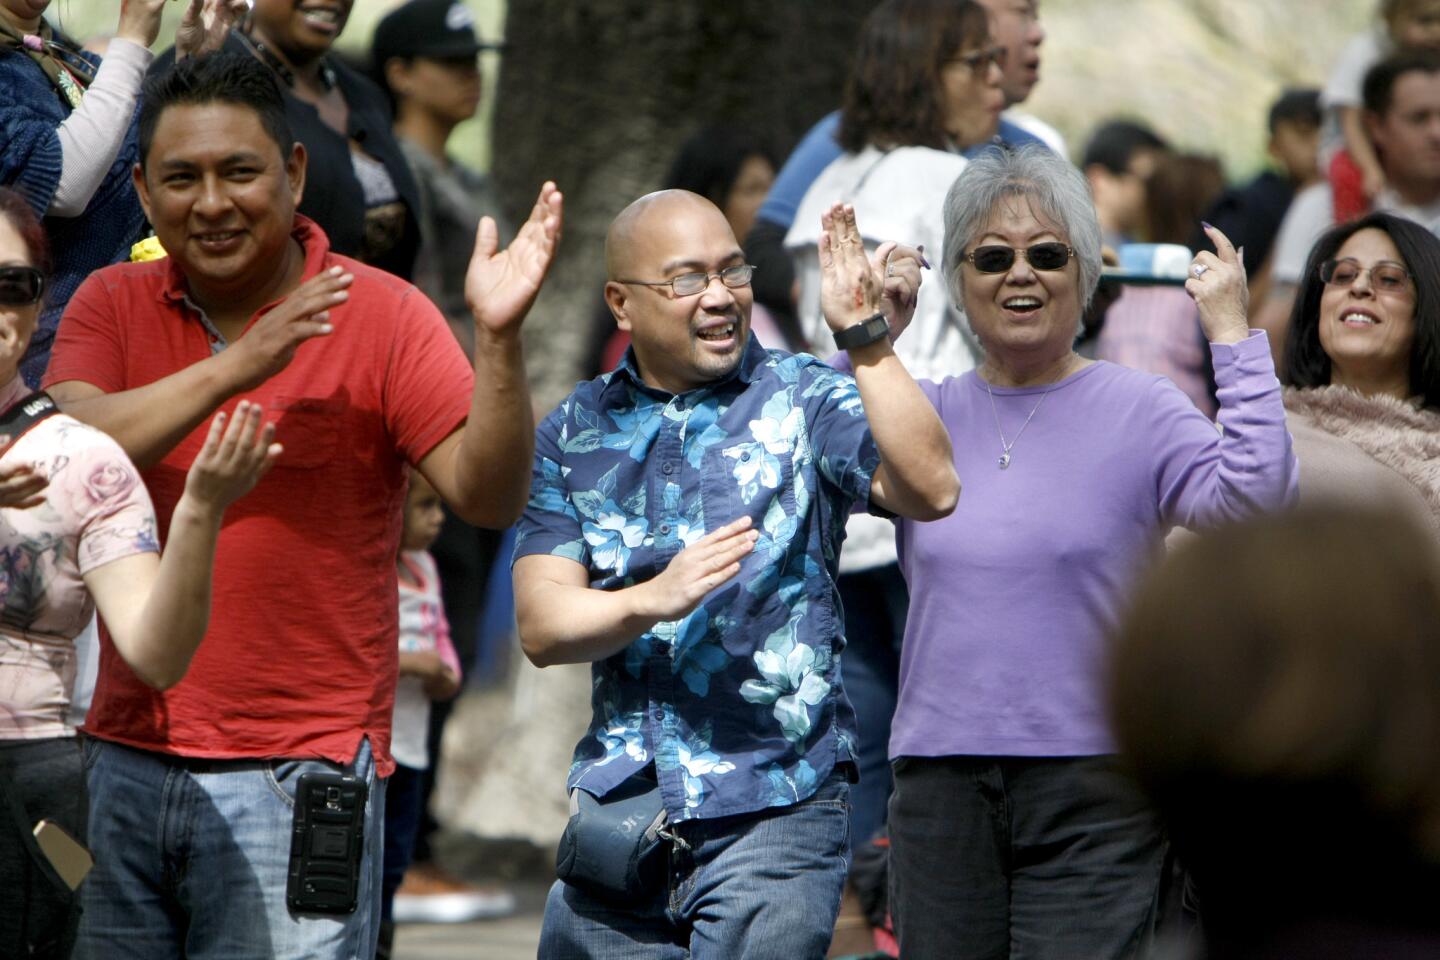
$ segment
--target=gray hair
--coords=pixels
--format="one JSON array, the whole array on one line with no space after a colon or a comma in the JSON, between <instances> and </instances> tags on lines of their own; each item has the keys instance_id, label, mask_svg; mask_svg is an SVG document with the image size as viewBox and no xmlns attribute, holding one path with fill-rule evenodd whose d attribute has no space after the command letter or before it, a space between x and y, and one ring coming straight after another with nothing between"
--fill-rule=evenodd
<instances>
[{"instance_id":1,"label":"gray hair","mask_svg":"<svg viewBox=\"0 0 1440 960\"><path fill-rule=\"evenodd\" d=\"M969 163L949 189L943 210L945 237L941 266L954 305L961 310L964 303L963 254L987 226L997 205L1006 198L1022 197L1028 200L1035 217L1050 224L1073 249L1078 264L1082 311L1088 307L1099 282L1102 267L1101 232L1087 182L1082 173L1069 162L1041 145L1027 145L1017 150L991 149Z\"/></svg>"}]
</instances>

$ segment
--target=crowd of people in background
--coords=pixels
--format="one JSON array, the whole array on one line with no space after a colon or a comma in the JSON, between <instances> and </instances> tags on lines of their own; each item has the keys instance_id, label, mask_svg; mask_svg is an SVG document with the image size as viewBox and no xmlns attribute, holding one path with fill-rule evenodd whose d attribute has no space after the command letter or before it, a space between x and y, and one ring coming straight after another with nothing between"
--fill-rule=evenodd
<instances>
[{"instance_id":1,"label":"crowd of people in background","mask_svg":"<svg viewBox=\"0 0 1440 960\"><path fill-rule=\"evenodd\" d=\"M1320 87L1280 90L1265 118L1271 169L1233 186L1206 145L1172 145L1143 117L1113 117L1075 148L1023 106L1038 82L1045 34L1036 0L881 0L861 25L839 104L784 153L728 116L697 123L652 194L617 199L603 250L606 281L575 326L591 369L555 410L533 409L520 332L561 241L564 184L536 181L533 205L513 223L489 178L454 158L451 139L482 102L480 57L495 53L460 0L404 0L378 22L366 65L337 54L352 0L186 0L171 50L154 55L165 0L126 0L101 57L52 27L48 0L0 0L0 789L0 953L49 958L391 957L397 923L470 921L515 910L511 890L471 884L442 868L432 799L453 698L492 670L494 621L533 665L590 664L583 737L551 788L571 798L538 948L547 957L1426 957L1440 946L1440 18L1440 0L1384 0Z\"/></svg>"}]
</instances>

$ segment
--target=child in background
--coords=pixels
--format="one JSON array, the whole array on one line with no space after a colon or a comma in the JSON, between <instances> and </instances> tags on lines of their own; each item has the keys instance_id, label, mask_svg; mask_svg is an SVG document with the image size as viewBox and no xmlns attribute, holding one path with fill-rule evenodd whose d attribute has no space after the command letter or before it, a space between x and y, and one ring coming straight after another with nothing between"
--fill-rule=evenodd
<instances>
[{"instance_id":1,"label":"child in background","mask_svg":"<svg viewBox=\"0 0 1440 960\"><path fill-rule=\"evenodd\" d=\"M460 688L460 667L443 610L436 564L427 549L438 536L444 517L439 496L418 472L411 471L404 511L404 525L397 563L399 606L399 676L394 707L391 750L397 765L386 790L382 925L377 957L388 957L394 933L392 914L394 897L412 857L415 835L422 814L420 802L423 771L429 766L427 739L430 702L453 698Z\"/></svg>"},{"instance_id":2,"label":"child in background","mask_svg":"<svg viewBox=\"0 0 1440 960\"><path fill-rule=\"evenodd\" d=\"M1319 163L1331 181L1336 223L1353 219L1368 211L1379 193L1386 187L1384 175L1364 125L1361 90L1366 73L1377 63L1400 48L1420 48L1440 51L1440 0L1381 0L1379 14L1383 24L1352 39L1343 50L1323 91L1321 104L1326 116Z\"/></svg>"}]
</instances>

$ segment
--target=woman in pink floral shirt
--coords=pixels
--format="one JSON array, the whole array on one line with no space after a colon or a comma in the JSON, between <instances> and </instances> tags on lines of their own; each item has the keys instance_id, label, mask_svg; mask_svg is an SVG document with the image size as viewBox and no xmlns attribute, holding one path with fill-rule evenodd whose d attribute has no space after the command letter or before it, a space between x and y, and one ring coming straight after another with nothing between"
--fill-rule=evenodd
<instances>
[{"instance_id":1,"label":"woman in pink floral shirt","mask_svg":"<svg viewBox=\"0 0 1440 960\"><path fill-rule=\"evenodd\" d=\"M279 454L271 426L261 426L260 407L242 403L228 427L218 414L172 519L167 549L161 557L153 505L136 469L112 438L63 414L50 413L47 401L31 395L18 375L19 362L34 331L43 296L47 259L43 231L23 197L0 187L0 884L8 904L0 913L0 941L27 955L67 957L77 915L74 899L31 833L41 819L54 823L84 843L88 807L76 734L66 718L76 673L75 638L99 607L117 650L140 678L160 689L180 681L207 627L213 556L225 507L251 489Z\"/></svg>"}]
</instances>

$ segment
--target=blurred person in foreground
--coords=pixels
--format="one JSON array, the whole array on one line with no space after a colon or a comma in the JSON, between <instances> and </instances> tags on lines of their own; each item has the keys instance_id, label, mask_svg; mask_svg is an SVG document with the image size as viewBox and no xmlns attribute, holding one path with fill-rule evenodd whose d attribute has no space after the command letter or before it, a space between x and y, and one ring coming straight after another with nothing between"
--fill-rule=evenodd
<instances>
[{"instance_id":1,"label":"blurred person in foreground","mask_svg":"<svg viewBox=\"0 0 1440 960\"><path fill-rule=\"evenodd\" d=\"M1302 503L1391 504L1440 541L1440 238L1410 220L1379 212L1327 231L1312 249L1291 321L1283 368L1289 424L1301 466Z\"/></svg>"},{"instance_id":2,"label":"blurred person in foreground","mask_svg":"<svg viewBox=\"0 0 1440 960\"><path fill-rule=\"evenodd\" d=\"M639 795L665 814L668 855L655 875L617 895L579 865L550 890L539 952L545 957L823 956L831 938L850 855L848 795L856 758L854 718L841 688L842 633L835 580L844 519L856 508L933 520L952 511L960 490L943 427L890 347L887 316L911 302L920 267L913 251L889 261L902 274L886 277L890 243L869 260L851 209L837 204L825 212L823 309L839 342L852 344L853 380L806 355L762 349L749 330L751 268L720 209L694 193L665 191L637 199L610 225L605 298L633 343L617 370L580 386L539 428L531 501L520 526L514 571L521 642L533 663L593 663L593 721L570 770L573 840L592 814Z\"/></svg>"},{"instance_id":3,"label":"blurred person in foreground","mask_svg":"<svg viewBox=\"0 0 1440 960\"><path fill-rule=\"evenodd\" d=\"M1223 234L1210 234L1222 252L1197 254L1186 288L1198 306L1216 366L1223 433L1164 377L1079 357L1072 346L1100 274L1100 227L1083 176L1070 162L1033 147L975 158L952 186L945 203L944 277L985 352L980 369L920 386L956 442L954 463L966 486L956 511L937 522L898 521L897 544L911 599L901 658L900 691L890 742L895 786L889 809L892 903L901 954L908 959L1048 956L1129 957L1144 949L1155 915L1165 838L1149 807L1119 772L1103 710L1100 665L1101 646L1134 577L1156 556L1169 526L1203 526L1288 506L1295 500L1296 469L1266 338L1247 329L1244 273Z\"/></svg>"},{"instance_id":4,"label":"blurred person in foreground","mask_svg":"<svg viewBox=\"0 0 1440 960\"><path fill-rule=\"evenodd\" d=\"M548 182L514 242L501 252L492 220L482 220L466 282L477 347L467 359L434 306L409 283L331 251L324 231L295 210L307 185L307 152L291 136L280 91L270 71L249 55L216 54L185 61L146 82L135 187L169 258L106 268L84 283L65 312L48 376L49 389L67 412L111 434L137 464L162 514L174 503L202 438L197 428L216 411L247 397L275 410L287 457L234 512L216 556L215 618L186 679L161 695L136 682L105 644L90 719L91 838L98 863L85 888L78 955L108 960L201 952L210 944L245 944L245 953L286 958L369 958L375 949L379 909L384 778L394 769L389 744L398 655L395 572L406 465L415 467L465 520L486 527L511 524L525 502L533 432L519 327L545 276L558 238L561 197ZM336 915L291 912L286 896L294 797L302 773L347 772L368 784L356 910Z\"/></svg>"},{"instance_id":5,"label":"blurred person in foreground","mask_svg":"<svg viewBox=\"0 0 1440 960\"><path fill-rule=\"evenodd\" d=\"M993 139L1005 101L1001 86L1003 49L993 42L985 9L971 0L886 0L865 21L847 85L837 138L846 151L825 168L807 191L785 242L800 282L796 308L809 353L828 357L833 343L820 301L822 274L819 252L822 212L838 201L852 205L869 250L892 236L934 256L944 247L943 203L946 192L967 164L963 152ZM859 514L848 523L838 585L845 618L845 688L857 715L859 781L852 793L852 827L856 844L868 842L884 825L890 782L887 749L896 694L908 596L896 559L894 527L887 518ZM914 377L937 380L973 369L979 356L961 313L941 283L921 285L912 319L893 349Z\"/></svg>"},{"instance_id":6,"label":"blurred person in foreground","mask_svg":"<svg viewBox=\"0 0 1440 960\"><path fill-rule=\"evenodd\" d=\"M138 159L136 104L165 7L165 0L127 0L119 5L119 19L103 60L56 33L44 16L51 0L0 0L0 89L6 93L0 107L0 184L19 191L43 220L55 254L48 295L21 371L30 386L40 383L63 308L79 285L95 269L127 259L133 244L145 235L146 221L129 176ZM245 0L188 0L176 35L177 55L183 57L219 47L230 24L246 10Z\"/></svg>"},{"instance_id":7,"label":"blurred person in foreground","mask_svg":"<svg viewBox=\"0 0 1440 960\"><path fill-rule=\"evenodd\" d=\"M826 115L808 131L786 160L775 182L757 214L754 229L742 236L748 260L757 265L755 299L779 318L795 312L795 272L783 245L786 235L795 223L799 205L816 178L844 152L838 136L842 112L838 110ZM1040 78L1041 46L1047 36L1040 22L1038 0L977 0L988 14L991 42L1003 52L996 60L1001 68L1001 89L1007 106L1012 108L1002 115L992 140L968 148L971 155L981 152L993 142L1013 147L1042 143L1064 157L1066 144L1055 129L1032 115L1024 115L1013 109L1027 98ZM905 104L880 105L896 111L905 109ZM950 5L957 14L961 3L951 0ZM908 42L918 45L922 38L911 38ZM893 64L898 73L904 65Z\"/></svg>"},{"instance_id":8,"label":"blurred person in foreground","mask_svg":"<svg viewBox=\"0 0 1440 960\"><path fill-rule=\"evenodd\" d=\"M224 412L213 418L172 512L166 549L160 556L155 509L135 467L111 437L60 413L45 395L28 391L17 373L42 309L49 259L43 229L26 200L9 188L0 188L0 415L0 677L0 884L6 903L0 911L0 941L12 955L60 960L69 957L79 915L79 898L58 877L30 831L44 819L85 845L89 810L81 746L67 713L77 676L75 639L99 609L125 670L145 685L161 691L181 681L206 631L215 550L226 508L251 489L281 454L272 425L262 426L260 406L242 403L227 426Z\"/></svg>"},{"instance_id":9,"label":"blurred person in foreground","mask_svg":"<svg viewBox=\"0 0 1440 960\"><path fill-rule=\"evenodd\" d=\"M1173 842L1196 880L1205 948L1175 954L1244 960L1374 958L1378 960L1419 960L1440 955L1440 654L1440 556L1435 538L1404 515L1374 505L1302 509L1214 531L1182 546L1145 579L1119 628L1109 656L1109 711L1123 755L1160 813Z\"/></svg>"},{"instance_id":10,"label":"blurred person in foreground","mask_svg":"<svg viewBox=\"0 0 1440 960\"><path fill-rule=\"evenodd\" d=\"M475 327L463 288L474 239L481 218L492 217L502 242L513 234L491 179L457 160L448 150L455 128L475 115L483 95L478 55L496 47L479 42L470 8L456 0L411 0L388 13L376 27L371 50L374 75L386 90L395 109L394 134L419 186L419 227L421 243L412 280L440 310L467 355L474 352ZM432 703L429 712L429 764L424 767L418 805L420 812L413 861L394 903L396 922L464 922L509 911L514 901L508 892L475 887L452 875L437 862L431 844L440 827L430 810L445 729L454 703L448 699ZM447 517L431 553L438 567L445 612L462 669L472 682L494 680L477 669L483 653L478 648L486 602L485 585L502 550L503 533L472 527L442 505Z\"/></svg>"}]
</instances>

